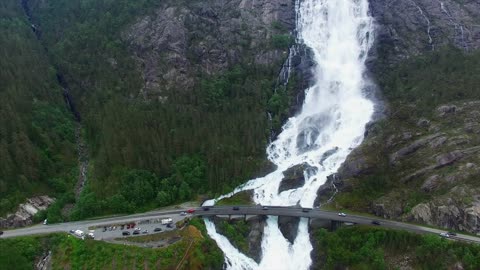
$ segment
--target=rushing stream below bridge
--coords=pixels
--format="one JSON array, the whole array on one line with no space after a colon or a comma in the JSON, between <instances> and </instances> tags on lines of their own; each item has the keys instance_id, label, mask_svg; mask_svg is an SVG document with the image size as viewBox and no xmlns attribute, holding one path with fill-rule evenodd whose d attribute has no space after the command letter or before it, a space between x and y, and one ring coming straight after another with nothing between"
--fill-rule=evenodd
<instances>
[{"instance_id":1,"label":"rushing stream below bridge","mask_svg":"<svg viewBox=\"0 0 480 270\"><path fill-rule=\"evenodd\" d=\"M303 43L313 51L315 63L314 72L314 83L306 92L305 101L299 114L289 119L275 141L267 147L268 158L278 167L275 171L263 177L251 180L231 193L205 203L210 206L220 199L227 197L244 190L253 190L255 203L265 205L288 206L299 204L304 207L312 207L317 195L317 191L321 185L325 183L328 176L336 172L352 150L363 141L366 124L371 120L374 110L374 103L366 98L366 90L369 83L365 73L365 61L373 40L373 18L368 14L368 0L299 0L296 6L298 35L296 43ZM312 262L310 254L313 248L309 236L307 219L300 220L297 236L292 244L282 234L278 225L278 217L268 216L262 241L262 258L259 264L235 248L226 237L216 232L214 224L210 220L205 220L209 234L224 252L228 269L280 269L307 270ZM278 192L280 183L283 177L282 172L291 167L305 162L316 169L305 173L306 183L300 188Z\"/></svg>"}]
</instances>

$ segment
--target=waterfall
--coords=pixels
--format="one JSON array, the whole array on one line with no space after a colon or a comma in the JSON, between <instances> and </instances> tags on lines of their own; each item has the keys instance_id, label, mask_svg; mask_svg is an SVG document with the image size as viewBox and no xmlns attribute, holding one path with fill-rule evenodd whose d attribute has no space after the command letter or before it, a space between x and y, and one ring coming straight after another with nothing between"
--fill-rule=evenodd
<instances>
[{"instance_id":1,"label":"waterfall","mask_svg":"<svg viewBox=\"0 0 480 270\"><path fill-rule=\"evenodd\" d=\"M300 204L305 207L312 207L320 186L325 183L328 176L336 172L352 150L362 142L366 124L370 121L374 111L374 103L365 97L365 90L368 83L365 73L365 61L373 40L373 20L368 12L368 0L301 0L297 5L297 20L298 41L309 47L313 52L316 65L313 72L315 76L313 86L306 90L305 100L299 114L289 119L275 141L270 144L267 149L268 158L277 166L277 170L263 177L251 180L231 193L205 203L210 206L218 200L232 195L243 190L253 190L255 203L264 205L287 206ZM301 219L295 241L291 244L280 232L277 217L268 217L262 242L262 260L257 263L239 251L223 236L217 233L214 226L209 220L205 220L209 234L224 252L228 269L308 269L311 264L310 252L313 248L309 237L307 220ZM286 169L304 162L316 168L315 173L307 174L304 186L278 193L278 189Z\"/></svg>"}]
</instances>

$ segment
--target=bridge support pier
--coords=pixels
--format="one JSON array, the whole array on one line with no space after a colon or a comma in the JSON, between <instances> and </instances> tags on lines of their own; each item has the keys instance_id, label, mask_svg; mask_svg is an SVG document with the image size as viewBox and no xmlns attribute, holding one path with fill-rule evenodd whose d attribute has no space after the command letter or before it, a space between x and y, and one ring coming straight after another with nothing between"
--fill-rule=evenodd
<instances>
[{"instance_id":1,"label":"bridge support pier","mask_svg":"<svg viewBox=\"0 0 480 270\"><path fill-rule=\"evenodd\" d=\"M330 225L331 225L330 227L331 231L335 231L342 226L342 222L340 221L332 220Z\"/></svg>"}]
</instances>

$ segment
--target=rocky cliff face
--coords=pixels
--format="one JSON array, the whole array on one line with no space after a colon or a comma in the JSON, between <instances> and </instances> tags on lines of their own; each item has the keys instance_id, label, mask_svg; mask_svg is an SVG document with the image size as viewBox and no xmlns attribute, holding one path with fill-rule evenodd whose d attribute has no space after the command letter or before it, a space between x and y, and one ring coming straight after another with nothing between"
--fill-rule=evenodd
<instances>
[{"instance_id":1,"label":"rocky cliff face","mask_svg":"<svg viewBox=\"0 0 480 270\"><path fill-rule=\"evenodd\" d=\"M338 187L341 194L336 203L338 207L348 206L352 208L367 210L381 217L407 220L454 229L476 232L480 229L479 225L478 196L478 145L480 137L478 104L475 95L465 95L461 92L469 88L476 92L478 84L474 80L466 86L460 82L465 79L438 80L426 86L418 79L417 85L395 87L384 83L385 77L399 70L397 65L404 65L406 59L416 59L421 55L439 52L452 45L468 55L480 49L480 1L460 1L402 0L398 1L370 0L371 11L377 22L376 44L368 64L373 74L382 87L385 94L384 119L368 127L364 143L350 155L337 174L319 192L319 204L324 202L333 192L333 186ZM436 88L445 88L444 84L459 84L457 88L452 86L450 91L458 91L460 95L452 96L450 103L444 103L415 114L417 104L434 104L442 99ZM407 96L418 87L426 90L432 96ZM455 70L454 58L450 66L443 67L438 71L451 75ZM368 199L362 200L349 195L354 193L361 188ZM397 77L404 82L415 80L405 73ZM438 63L433 59L431 68ZM443 56L431 56L437 60ZM419 62L426 61L420 57ZM479 67L472 65L473 70Z\"/></svg>"},{"instance_id":2,"label":"rocky cliff face","mask_svg":"<svg viewBox=\"0 0 480 270\"><path fill-rule=\"evenodd\" d=\"M377 56L374 61L391 65L411 56L421 54L425 52L437 50L443 46L451 44L466 51L471 51L480 48L480 3L475 0L460 1L452 0L370 0L371 12L375 18L378 26L376 35L377 49Z\"/></svg>"},{"instance_id":3,"label":"rocky cliff face","mask_svg":"<svg viewBox=\"0 0 480 270\"><path fill-rule=\"evenodd\" d=\"M6 218L0 218L0 228L15 228L27 226L33 224L33 216L37 213L42 210L46 210L49 206L55 202L55 199L51 198L47 196L39 196L37 197L29 198L25 203L20 205L17 211L13 214L8 215Z\"/></svg>"},{"instance_id":4,"label":"rocky cliff face","mask_svg":"<svg viewBox=\"0 0 480 270\"><path fill-rule=\"evenodd\" d=\"M288 57L288 49L273 46L269 41L275 35L289 34L295 28L295 12L293 0L263 0L259 1L247 0L235 0L233 1L191 1L174 4L169 2L156 10L154 14L139 19L123 33L123 38L129 45L143 74L144 86L140 92L145 98L150 97L163 98L165 91L173 89L183 91L191 90L196 80L196 75L201 72L205 76L221 73L231 68L242 61L247 61L249 65L264 66L277 65L280 71L281 63Z\"/></svg>"}]
</instances>

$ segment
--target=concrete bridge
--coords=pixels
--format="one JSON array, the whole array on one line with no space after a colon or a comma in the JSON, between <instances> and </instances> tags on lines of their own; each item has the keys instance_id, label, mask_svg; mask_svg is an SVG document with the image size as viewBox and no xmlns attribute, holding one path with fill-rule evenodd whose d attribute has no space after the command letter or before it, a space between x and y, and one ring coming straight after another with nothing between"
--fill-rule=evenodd
<instances>
[{"instance_id":1,"label":"concrete bridge","mask_svg":"<svg viewBox=\"0 0 480 270\"><path fill-rule=\"evenodd\" d=\"M273 216L285 216L305 218L312 222L316 220L320 220L330 222L333 229L343 223L362 224L376 226L394 229L404 230L416 233L428 233L439 234L446 231L413 224L399 222L361 215L355 214L356 215L348 214L345 216L341 216L336 212L317 209L294 207L264 206L212 206L196 208L192 216L206 217L215 216L231 216L229 217L241 216L245 218L252 215ZM80 228L86 230L90 227L94 227L107 226L113 224L123 224L131 222L138 222L160 218L171 217L176 221L186 217L181 214L189 209L177 209L175 210L168 210L154 211L138 214L105 218L101 219L72 222L48 225L37 225L30 227L13 230L6 230L0 238L4 238L60 232L68 232L72 230ZM480 243L480 238L475 236L460 234L451 238L456 240L470 242ZM377 225L373 224L373 220L379 223Z\"/></svg>"}]
</instances>

